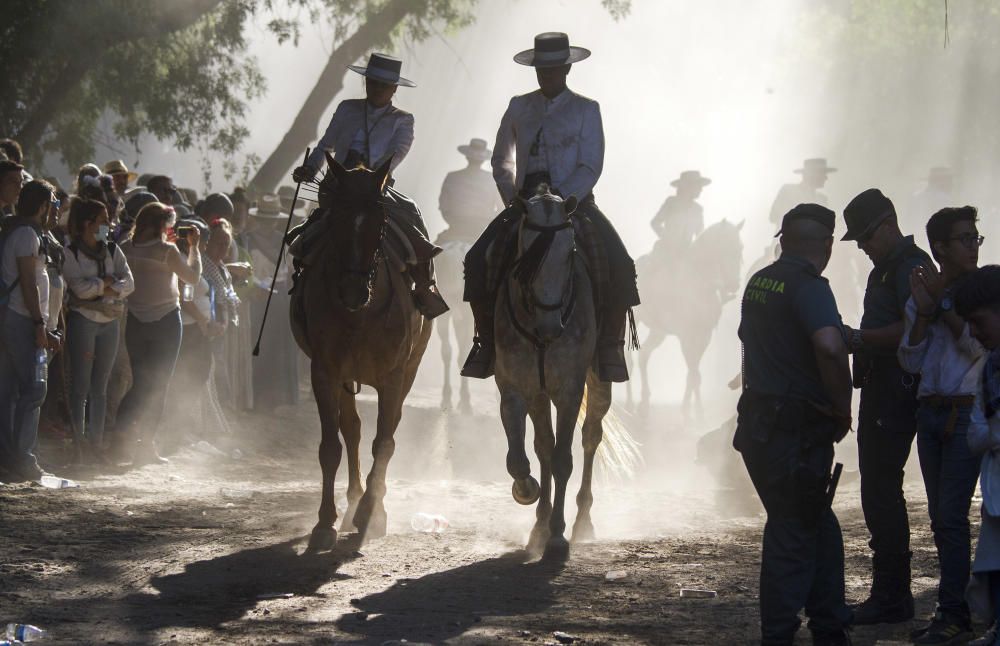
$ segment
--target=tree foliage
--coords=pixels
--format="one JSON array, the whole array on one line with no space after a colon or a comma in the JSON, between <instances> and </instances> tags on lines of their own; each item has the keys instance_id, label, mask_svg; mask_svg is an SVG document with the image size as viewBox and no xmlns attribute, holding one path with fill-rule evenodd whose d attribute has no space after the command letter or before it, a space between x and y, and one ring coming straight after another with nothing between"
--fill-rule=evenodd
<instances>
[{"instance_id":1,"label":"tree foliage","mask_svg":"<svg viewBox=\"0 0 1000 646\"><path fill-rule=\"evenodd\" d=\"M90 160L96 144L129 145L139 152L139 140L147 133L184 151L195 147L227 158L227 178L237 171L235 160L248 133L244 123L248 104L263 95L267 85L247 47L257 27L281 43L297 44L304 25L325 22L333 28L331 60L354 62L363 50L402 42L417 43L440 30L454 30L473 23L476 0L169 0L4 0L5 21L0 28L0 135L18 138L31 157L40 158L43 152L56 152L72 167ZM631 0L600 0L616 20L627 13Z\"/></svg>"}]
</instances>

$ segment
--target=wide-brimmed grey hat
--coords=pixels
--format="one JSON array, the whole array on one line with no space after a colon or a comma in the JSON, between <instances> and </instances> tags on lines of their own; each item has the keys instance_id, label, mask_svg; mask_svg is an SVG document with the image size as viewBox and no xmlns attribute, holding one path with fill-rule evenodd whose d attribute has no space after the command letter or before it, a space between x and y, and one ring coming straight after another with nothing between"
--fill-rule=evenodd
<instances>
[{"instance_id":1,"label":"wide-brimmed grey hat","mask_svg":"<svg viewBox=\"0 0 1000 646\"><path fill-rule=\"evenodd\" d=\"M534 42L534 48L520 52L514 56L514 61L523 65L537 67L553 67L575 63L588 58L591 54L590 50L580 47L570 46L567 34L560 32L546 32L536 35Z\"/></svg>"},{"instance_id":2,"label":"wide-brimmed grey hat","mask_svg":"<svg viewBox=\"0 0 1000 646\"><path fill-rule=\"evenodd\" d=\"M687 170L682 172L678 178L670 183L672 186L676 187L682 185L695 185L706 186L710 184L712 180L702 176L698 170Z\"/></svg>"},{"instance_id":3,"label":"wide-brimmed grey hat","mask_svg":"<svg viewBox=\"0 0 1000 646\"><path fill-rule=\"evenodd\" d=\"M257 206L250 208L248 211L249 216L254 217L270 219L288 219L288 214L283 212L279 195L269 193L261 195L257 201Z\"/></svg>"},{"instance_id":4,"label":"wide-brimmed grey hat","mask_svg":"<svg viewBox=\"0 0 1000 646\"><path fill-rule=\"evenodd\" d=\"M837 172L838 168L828 167L826 158L814 158L804 160L803 167L795 170L794 173L803 174L809 172L818 172L827 174Z\"/></svg>"},{"instance_id":5,"label":"wide-brimmed grey hat","mask_svg":"<svg viewBox=\"0 0 1000 646\"><path fill-rule=\"evenodd\" d=\"M348 65L348 69L379 82L406 87L416 87L415 83L400 76L402 61L394 57L379 53L371 53L367 66Z\"/></svg>"},{"instance_id":6,"label":"wide-brimmed grey hat","mask_svg":"<svg viewBox=\"0 0 1000 646\"><path fill-rule=\"evenodd\" d=\"M487 147L487 142L479 138L472 138L468 144L458 146L457 150L467 158L480 161L490 159L493 153Z\"/></svg>"}]
</instances>

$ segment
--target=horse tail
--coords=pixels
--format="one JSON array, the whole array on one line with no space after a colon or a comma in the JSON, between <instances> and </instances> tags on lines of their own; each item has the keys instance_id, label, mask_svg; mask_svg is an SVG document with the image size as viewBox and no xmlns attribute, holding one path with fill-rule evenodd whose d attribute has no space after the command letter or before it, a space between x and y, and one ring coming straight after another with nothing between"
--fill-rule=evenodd
<instances>
[{"instance_id":1,"label":"horse tail","mask_svg":"<svg viewBox=\"0 0 1000 646\"><path fill-rule=\"evenodd\" d=\"M643 461L640 443L633 437L613 404L601 422L603 427L603 437L595 455L595 469L605 481L623 483L632 480ZM586 418L589 387L585 386L578 416L577 424L581 429Z\"/></svg>"}]
</instances>

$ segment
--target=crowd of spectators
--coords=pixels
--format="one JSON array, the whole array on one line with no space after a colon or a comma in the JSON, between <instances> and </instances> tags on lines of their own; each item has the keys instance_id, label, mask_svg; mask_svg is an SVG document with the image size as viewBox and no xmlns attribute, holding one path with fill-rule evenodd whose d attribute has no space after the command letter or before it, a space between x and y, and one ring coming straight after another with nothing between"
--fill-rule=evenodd
<instances>
[{"instance_id":1,"label":"crowd of spectators","mask_svg":"<svg viewBox=\"0 0 1000 646\"><path fill-rule=\"evenodd\" d=\"M296 361L297 351L287 346L287 333L272 332L264 341L281 345L252 362L254 315L267 297L287 215L265 208L261 216L243 188L199 198L194 190L178 188L168 174L136 175L120 160L81 166L69 193L54 180L35 179L27 169L21 147L12 140L0 140L0 481L39 480L49 468L60 466L54 456L39 455L38 428L43 404L61 387L62 415L74 448L73 462L99 467L127 463L137 466L168 461L163 455L228 428L207 417L205 410L240 411L297 403L297 370L286 370L285 363ZM255 398L253 369L267 376L268 394ZM281 203L276 195L263 195L258 203ZM274 384L280 373L291 383ZM283 362L276 372L267 361ZM253 258L268 266L254 269ZM277 286L274 297L287 291Z\"/></svg>"}]
</instances>

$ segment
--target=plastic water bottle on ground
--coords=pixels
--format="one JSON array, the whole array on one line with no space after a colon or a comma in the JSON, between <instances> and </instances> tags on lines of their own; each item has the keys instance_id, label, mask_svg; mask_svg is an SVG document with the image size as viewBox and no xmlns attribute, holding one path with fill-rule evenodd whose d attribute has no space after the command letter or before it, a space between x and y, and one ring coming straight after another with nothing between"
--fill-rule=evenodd
<instances>
[{"instance_id":1,"label":"plastic water bottle on ground","mask_svg":"<svg viewBox=\"0 0 1000 646\"><path fill-rule=\"evenodd\" d=\"M440 515L430 514L419 512L411 516L411 526L414 531L425 533L442 533L449 527L449 523L447 519Z\"/></svg>"},{"instance_id":2,"label":"plastic water bottle on ground","mask_svg":"<svg viewBox=\"0 0 1000 646\"><path fill-rule=\"evenodd\" d=\"M35 360L34 379L36 383L43 384L47 382L48 372L48 359L46 349L40 348L36 350Z\"/></svg>"},{"instance_id":3,"label":"plastic water bottle on ground","mask_svg":"<svg viewBox=\"0 0 1000 646\"><path fill-rule=\"evenodd\" d=\"M43 474L39 480L39 484L46 488L54 489L71 488L78 488L79 484L72 480L48 474Z\"/></svg>"},{"instance_id":4,"label":"plastic water bottle on ground","mask_svg":"<svg viewBox=\"0 0 1000 646\"><path fill-rule=\"evenodd\" d=\"M610 581L614 581L624 579L626 578L628 574L626 570L612 570L607 572L605 576L605 580Z\"/></svg>"},{"instance_id":5,"label":"plastic water bottle on ground","mask_svg":"<svg viewBox=\"0 0 1000 646\"><path fill-rule=\"evenodd\" d=\"M32 625L9 623L6 627L6 639L13 642L29 642L43 639L48 635L46 631Z\"/></svg>"}]
</instances>

